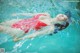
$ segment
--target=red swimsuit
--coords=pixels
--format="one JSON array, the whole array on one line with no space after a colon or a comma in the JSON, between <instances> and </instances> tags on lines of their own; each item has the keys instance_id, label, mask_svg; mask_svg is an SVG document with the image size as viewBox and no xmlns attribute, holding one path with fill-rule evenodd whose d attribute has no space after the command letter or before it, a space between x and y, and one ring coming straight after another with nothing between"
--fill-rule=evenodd
<instances>
[{"instance_id":1,"label":"red swimsuit","mask_svg":"<svg viewBox=\"0 0 80 53\"><path fill-rule=\"evenodd\" d=\"M22 30L26 33L32 28L36 30L41 29L41 28L46 26L48 25L44 23L39 20L39 17L42 16L47 16L43 14L39 14L33 17L34 18L26 19L22 20L17 22L13 24L12 23L12 28L18 28Z\"/></svg>"}]
</instances>

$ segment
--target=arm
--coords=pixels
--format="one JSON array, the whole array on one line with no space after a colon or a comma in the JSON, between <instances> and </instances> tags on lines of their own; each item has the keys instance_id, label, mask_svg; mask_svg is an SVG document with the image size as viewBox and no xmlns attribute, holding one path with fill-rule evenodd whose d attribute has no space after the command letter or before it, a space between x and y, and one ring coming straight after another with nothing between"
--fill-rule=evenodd
<instances>
[{"instance_id":1,"label":"arm","mask_svg":"<svg viewBox=\"0 0 80 53\"><path fill-rule=\"evenodd\" d=\"M23 39L21 40L33 38L39 36L46 34L49 34L53 32L54 30L54 26L52 25L53 26L49 26L49 28L43 28L45 29L42 28L41 30L37 31L34 33L27 35L29 36L25 36L22 38L17 39L19 40Z\"/></svg>"},{"instance_id":2,"label":"arm","mask_svg":"<svg viewBox=\"0 0 80 53\"><path fill-rule=\"evenodd\" d=\"M13 13L12 16L16 16L20 15L27 16L33 16L39 14L45 14L49 16L51 16L47 13Z\"/></svg>"}]
</instances>

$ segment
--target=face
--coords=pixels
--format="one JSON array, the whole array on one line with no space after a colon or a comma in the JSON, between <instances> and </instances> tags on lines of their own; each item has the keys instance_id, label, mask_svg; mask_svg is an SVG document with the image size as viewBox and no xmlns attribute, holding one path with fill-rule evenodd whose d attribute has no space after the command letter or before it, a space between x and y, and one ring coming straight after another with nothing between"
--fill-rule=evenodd
<instances>
[{"instance_id":1,"label":"face","mask_svg":"<svg viewBox=\"0 0 80 53\"><path fill-rule=\"evenodd\" d=\"M66 21L68 18L66 15L62 14L58 14L56 17L58 21Z\"/></svg>"}]
</instances>

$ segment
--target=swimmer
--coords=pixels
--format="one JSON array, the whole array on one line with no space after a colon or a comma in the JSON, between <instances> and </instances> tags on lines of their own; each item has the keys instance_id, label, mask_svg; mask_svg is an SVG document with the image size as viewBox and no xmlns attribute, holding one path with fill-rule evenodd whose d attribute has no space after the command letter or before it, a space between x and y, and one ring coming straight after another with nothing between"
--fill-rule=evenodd
<instances>
[{"instance_id":1,"label":"swimmer","mask_svg":"<svg viewBox=\"0 0 80 53\"><path fill-rule=\"evenodd\" d=\"M34 16L32 18L26 19L15 19L7 21L0 23L0 32L6 33L12 35L14 40L15 41L27 39L36 37L40 35L49 34L55 33L56 26L60 27L59 30L65 29L63 28L65 27L66 29L66 26L63 27L62 29L62 26L58 26L58 25L62 25L61 24L66 22L66 25L67 25L68 18L69 17L63 14L58 14L55 18L51 18L49 14L47 13L38 13L34 14L30 13L16 13L12 15L14 16L21 15L30 16ZM35 30L36 32L33 33L26 36L22 36L25 34L31 31L31 30ZM49 28L45 28L48 26L49 26Z\"/></svg>"}]
</instances>

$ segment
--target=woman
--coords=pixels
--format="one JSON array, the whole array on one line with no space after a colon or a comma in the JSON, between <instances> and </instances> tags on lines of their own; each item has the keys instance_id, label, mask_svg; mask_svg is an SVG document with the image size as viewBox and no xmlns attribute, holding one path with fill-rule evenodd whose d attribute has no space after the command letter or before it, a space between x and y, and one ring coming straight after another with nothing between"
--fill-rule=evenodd
<instances>
[{"instance_id":1,"label":"woman","mask_svg":"<svg viewBox=\"0 0 80 53\"><path fill-rule=\"evenodd\" d=\"M26 13L16 13L16 14L13 14L13 16L16 16L16 15L26 15L27 16L28 15L28 16L34 16L32 18L29 18L29 19L14 19L9 21L5 21L5 22L0 23L0 32L3 32L12 35L14 39L14 41L17 41L23 39L33 38L40 35L43 35L43 34L52 34L52 33L55 33L55 30L56 30L56 26L58 26L56 25L58 23L58 25L64 23L68 21L68 17L65 15L64 14L58 14L55 18L51 18L50 15L48 13L36 13L36 14L28 13L26 14ZM26 36L22 37L23 35L31 31L31 30L35 30L35 32ZM47 26L48 28L46 28ZM60 26L59 26L60 27ZM61 29L61 28L60 28Z\"/></svg>"}]
</instances>

